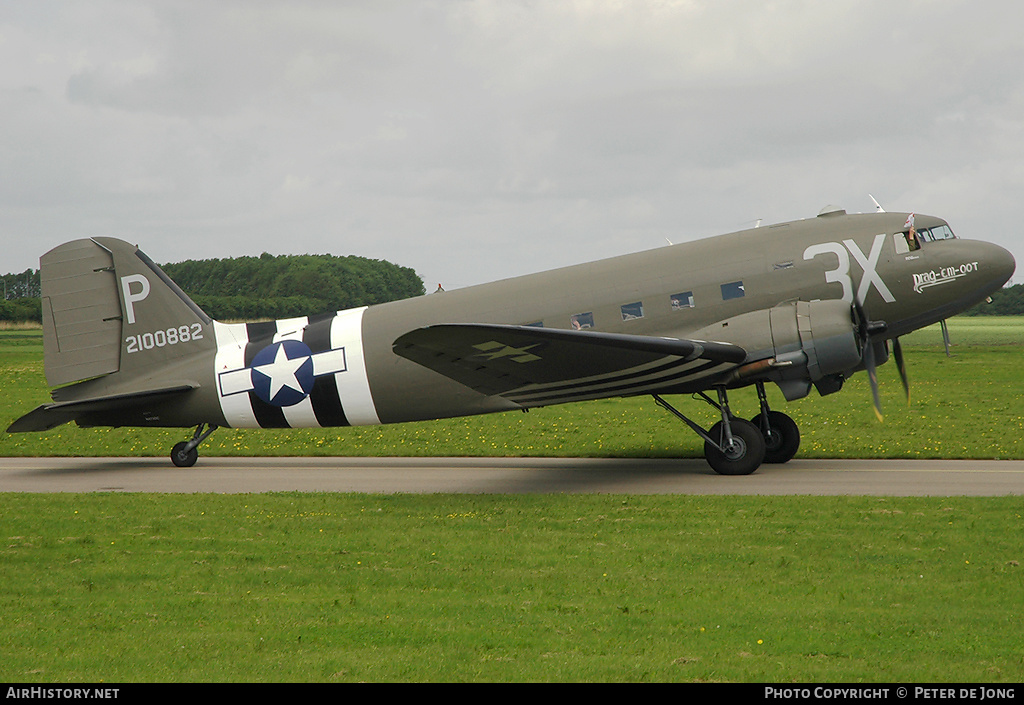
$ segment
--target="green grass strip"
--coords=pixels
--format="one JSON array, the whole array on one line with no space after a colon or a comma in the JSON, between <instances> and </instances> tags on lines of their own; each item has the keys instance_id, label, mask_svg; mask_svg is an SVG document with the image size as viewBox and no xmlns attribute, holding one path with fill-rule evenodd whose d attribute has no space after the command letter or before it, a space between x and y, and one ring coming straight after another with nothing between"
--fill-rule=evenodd
<instances>
[{"instance_id":1,"label":"green grass strip","mask_svg":"<svg viewBox=\"0 0 1024 705\"><path fill-rule=\"evenodd\" d=\"M1022 509L1019 498L878 498L583 496L380 496L323 494L217 495L1 495L0 679L15 682L256 681L465 681L1020 682L1024 677Z\"/></svg>"}]
</instances>

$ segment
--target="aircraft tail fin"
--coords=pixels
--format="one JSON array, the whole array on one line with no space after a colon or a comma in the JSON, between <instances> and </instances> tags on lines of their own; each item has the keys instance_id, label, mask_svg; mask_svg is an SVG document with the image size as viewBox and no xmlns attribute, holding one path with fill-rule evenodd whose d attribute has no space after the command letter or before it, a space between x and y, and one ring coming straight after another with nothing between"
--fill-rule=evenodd
<instances>
[{"instance_id":1,"label":"aircraft tail fin","mask_svg":"<svg viewBox=\"0 0 1024 705\"><path fill-rule=\"evenodd\" d=\"M212 321L153 261L135 246L114 238L97 237L65 243L44 254L40 260L45 373L49 385L54 386L163 363L216 344L205 332Z\"/></svg>"}]
</instances>

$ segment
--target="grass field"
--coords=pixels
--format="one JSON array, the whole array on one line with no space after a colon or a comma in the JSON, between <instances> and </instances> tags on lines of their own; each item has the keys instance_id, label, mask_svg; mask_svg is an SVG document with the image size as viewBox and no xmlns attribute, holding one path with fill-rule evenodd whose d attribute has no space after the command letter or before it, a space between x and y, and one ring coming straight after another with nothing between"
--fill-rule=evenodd
<instances>
[{"instance_id":1,"label":"grass field","mask_svg":"<svg viewBox=\"0 0 1024 705\"><path fill-rule=\"evenodd\" d=\"M1024 678L1024 568L1024 506L1019 498L716 497L597 495L528 496L285 494L243 495L96 494L0 494L0 680L15 682L371 681L808 682L1021 682ZM1020 373L1024 323L1013 319L953 319L954 356L946 359L937 327L908 337L906 344L914 397L907 408L892 364L881 368L886 422L875 421L866 384L856 377L840 394L780 406L796 417L805 436L800 456L1021 457L1024 385ZM428 424L333 431L217 432L204 447L205 454L545 455L698 456L694 435L645 400L619 400ZM48 434L3 437L0 455L164 455L184 431L86 430L67 425ZM46 401L38 331L0 330L0 424ZM754 407L751 396L737 393L735 408ZM704 413L699 402L681 401L694 416Z\"/></svg>"},{"instance_id":2,"label":"grass field","mask_svg":"<svg viewBox=\"0 0 1024 705\"><path fill-rule=\"evenodd\" d=\"M1024 677L1022 508L1018 499L648 497L539 495L525 497L308 494L166 496L97 494L3 496L3 589L0 593L0 680L17 682L240 681L467 681L1020 682Z\"/></svg>"}]
</instances>

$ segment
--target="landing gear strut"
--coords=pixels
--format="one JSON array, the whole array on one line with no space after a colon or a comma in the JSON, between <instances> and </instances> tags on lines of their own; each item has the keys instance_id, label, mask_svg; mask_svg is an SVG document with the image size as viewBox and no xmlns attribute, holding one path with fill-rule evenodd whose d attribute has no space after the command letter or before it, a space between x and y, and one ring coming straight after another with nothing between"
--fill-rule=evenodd
<instances>
[{"instance_id":1,"label":"landing gear strut","mask_svg":"<svg viewBox=\"0 0 1024 705\"><path fill-rule=\"evenodd\" d=\"M211 424L204 432L205 424L199 424L194 432L192 439L188 441L183 441L174 445L171 452L170 457L175 466L180 467L191 467L197 462L198 456L198 445L217 429L217 426Z\"/></svg>"},{"instance_id":2,"label":"landing gear strut","mask_svg":"<svg viewBox=\"0 0 1024 705\"><path fill-rule=\"evenodd\" d=\"M800 435L798 426L792 418L781 412L771 410L768 405L764 384L760 382L756 384L761 413L750 420L759 428L765 439L766 450L764 461L770 463L786 463L795 456L800 444Z\"/></svg>"},{"instance_id":3,"label":"landing gear strut","mask_svg":"<svg viewBox=\"0 0 1024 705\"><path fill-rule=\"evenodd\" d=\"M723 475L747 475L752 473L758 468L765 458L766 447L765 438L758 427L752 423L733 416L729 408L727 395L725 387L715 387L719 398L717 403L701 392L702 398L721 412L722 420L706 431L669 404L657 394L653 395L656 403L672 413L705 440L705 457L707 461L716 472Z\"/></svg>"}]
</instances>

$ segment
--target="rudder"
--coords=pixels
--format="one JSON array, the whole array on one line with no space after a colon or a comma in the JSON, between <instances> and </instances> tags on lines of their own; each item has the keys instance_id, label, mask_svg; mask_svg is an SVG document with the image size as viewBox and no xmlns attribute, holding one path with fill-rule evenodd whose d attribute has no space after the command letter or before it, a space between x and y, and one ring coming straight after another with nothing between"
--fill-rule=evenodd
<instances>
[{"instance_id":1,"label":"rudder","mask_svg":"<svg viewBox=\"0 0 1024 705\"><path fill-rule=\"evenodd\" d=\"M216 344L208 333L211 319L138 248L115 238L98 237L65 243L44 254L40 260L45 375L49 384L54 386L139 368L143 364L159 364Z\"/></svg>"}]
</instances>

